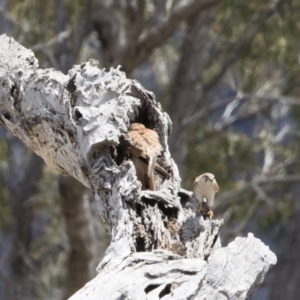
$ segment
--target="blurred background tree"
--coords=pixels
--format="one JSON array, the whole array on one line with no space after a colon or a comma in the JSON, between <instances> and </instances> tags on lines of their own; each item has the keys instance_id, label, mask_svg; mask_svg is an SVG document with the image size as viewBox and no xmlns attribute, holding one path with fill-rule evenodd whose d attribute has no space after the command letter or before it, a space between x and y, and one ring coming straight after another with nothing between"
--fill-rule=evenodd
<instances>
[{"instance_id":1,"label":"blurred background tree","mask_svg":"<svg viewBox=\"0 0 300 300\"><path fill-rule=\"evenodd\" d=\"M225 223L222 233L223 244L251 230L277 253L279 261L253 299L296 299L300 292L299 258L300 242L297 230L300 226L299 184L300 176L299 159L299 91L300 2L296 0L109 0L70 1L0 0L0 33L5 33L33 51L39 60L41 68L53 67L65 73L73 66L93 58L99 60L101 69L122 66L128 77L134 78L156 94L157 99L169 114L173 123L173 131L170 137L169 146L180 171L184 187L190 190L194 178L201 173L208 171L215 174L221 188L215 208L216 217L224 217ZM56 175L17 140L2 130L0 148L1 171L0 188L0 299L65 299L91 279L109 241L101 222L91 194L74 179ZM19 185L13 186L11 178Z\"/></svg>"}]
</instances>

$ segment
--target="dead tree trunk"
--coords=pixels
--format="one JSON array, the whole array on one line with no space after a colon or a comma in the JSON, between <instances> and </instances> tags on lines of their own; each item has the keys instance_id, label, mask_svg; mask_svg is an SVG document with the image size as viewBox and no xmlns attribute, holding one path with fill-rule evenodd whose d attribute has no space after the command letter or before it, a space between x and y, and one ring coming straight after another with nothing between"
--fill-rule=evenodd
<instances>
[{"instance_id":1,"label":"dead tree trunk","mask_svg":"<svg viewBox=\"0 0 300 300\"><path fill-rule=\"evenodd\" d=\"M93 190L101 216L112 237L112 242L98 268L99 275L71 298L74 299L230 299L247 299L262 281L270 265L275 264L277 257L260 241L249 234L247 238L238 238L226 247L221 249L219 234L222 220L204 220L195 214L191 193L180 189L180 179L176 165L170 156L168 145L168 136L171 130L171 122L167 114L162 111L153 94L147 91L136 81L127 79L123 73L115 69L106 72L98 68L98 63L92 60L79 66L75 66L66 76L52 69L40 70L33 53L6 36L0 36L0 123L44 159L48 165L64 174L72 176ZM157 173L155 179L159 189L154 192L141 190L141 185L136 176L133 164L129 157L127 131L132 122L139 122L156 131L159 135L163 150L157 161L171 174L170 179L165 179Z\"/></svg>"}]
</instances>

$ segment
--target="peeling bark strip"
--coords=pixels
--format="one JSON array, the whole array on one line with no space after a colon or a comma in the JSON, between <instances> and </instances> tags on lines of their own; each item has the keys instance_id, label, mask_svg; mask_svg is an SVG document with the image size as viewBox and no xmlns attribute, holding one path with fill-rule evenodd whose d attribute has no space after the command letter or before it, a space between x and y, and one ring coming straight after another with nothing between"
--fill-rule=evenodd
<instances>
[{"instance_id":1,"label":"peeling bark strip","mask_svg":"<svg viewBox=\"0 0 300 300\"><path fill-rule=\"evenodd\" d=\"M52 69L44 70L38 69L38 64L33 53L6 36L0 36L0 123L43 158L48 165L64 174L73 176L94 191L100 213L112 237L112 242L99 266L99 275L83 289L72 297L72 299L154 299L174 299L219 299L228 297L232 299L246 299L263 279L270 265L275 263L276 259L273 253L258 240L251 236L246 239L237 239L226 248L220 248L219 232L223 220L204 220L195 215L195 200L191 198L191 193L180 189L180 179L177 168L170 155L167 142L171 127L171 122L167 114L163 113L153 94L147 91L136 81L127 79L124 73L116 69L112 69L108 72L99 69L97 62L93 60L75 67L66 75ZM157 191L142 191L129 155L128 129L133 122L141 123L158 133L163 150L157 158L158 163L172 176L168 179L155 172Z\"/></svg>"}]
</instances>

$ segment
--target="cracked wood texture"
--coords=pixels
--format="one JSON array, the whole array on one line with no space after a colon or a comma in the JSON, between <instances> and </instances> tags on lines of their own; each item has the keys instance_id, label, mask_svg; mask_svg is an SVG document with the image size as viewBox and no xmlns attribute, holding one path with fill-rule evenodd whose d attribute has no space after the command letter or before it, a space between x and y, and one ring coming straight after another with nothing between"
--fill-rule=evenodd
<instances>
[{"instance_id":1,"label":"cracked wood texture","mask_svg":"<svg viewBox=\"0 0 300 300\"><path fill-rule=\"evenodd\" d=\"M181 189L179 173L168 149L168 139L172 125L168 115L162 111L153 94L145 89L136 81L127 79L124 73L117 69L107 71L99 69L98 62L93 60L74 67L66 75L52 69L38 69L38 63L33 53L4 35L0 37L0 123L8 130L44 159L49 166L60 172L74 177L93 190L100 214L112 238L112 242L98 268L99 275L70 299L235 299L247 299L261 282L270 266L276 263L276 257L264 244L250 234L247 238L238 238L226 247L221 248L219 235L223 220L205 220L195 214L196 200L192 198L192 193ZM168 179L155 171L155 182L158 191L148 191L142 190L129 154L130 143L128 137L128 129L133 122L141 123L158 133L163 148L156 161L171 175Z\"/></svg>"}]
</instances>

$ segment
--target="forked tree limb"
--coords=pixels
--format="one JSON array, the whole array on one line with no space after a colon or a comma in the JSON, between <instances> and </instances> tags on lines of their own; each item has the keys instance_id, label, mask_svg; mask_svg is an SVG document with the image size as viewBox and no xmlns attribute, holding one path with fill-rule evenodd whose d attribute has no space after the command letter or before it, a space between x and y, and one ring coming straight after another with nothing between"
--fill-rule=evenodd
<instances>
[{"instance_id":1,"label":"forked tree limb","mask_svg":"<svg viewBox=\"0 0 300 300\"><path fill-rule=\"evenodd\" d=\"M75 67L66 75L52 69L41 70L32 52L21 46L12 39L5 36L0 36L0 123L44 159L48 165L64 174L71 175L93 190L101 216L112 237L112 241L99 267L99 275L71 299L228 299L246 299L263 279L269 267L276 262L276 257L266 246L252 236L237 239L225 248L221 248L219 236L222 220L207 221L195 214L195 202L190 192L180 189L180 179L176 165L170 155L168 147L168 136L171 130L171 122L167 114L162 111L153 94L147 91L137 82L126 78L125 74L116 69L112 69L108 72L99 69L97 62L93 60ZM168 180L157 172L155 179L158 191L142 191L129 155L127 131L133 121L142 123L147 127L156 130L159 135L163 150L157 161L172 175Z\"/></svg>"}]
</instances>

